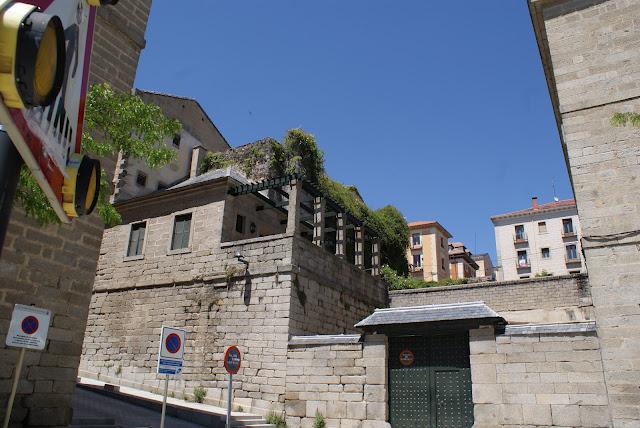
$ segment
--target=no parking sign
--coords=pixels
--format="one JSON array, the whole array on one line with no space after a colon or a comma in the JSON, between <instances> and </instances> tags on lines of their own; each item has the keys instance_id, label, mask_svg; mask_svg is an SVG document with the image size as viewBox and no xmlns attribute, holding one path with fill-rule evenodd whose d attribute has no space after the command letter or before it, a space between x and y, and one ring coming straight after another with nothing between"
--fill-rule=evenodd
<instances>
[{"instance_id":1,"label":"no parking sign","mask_svg":"<svg viewBox=\"0 0 640 428\"><path fill-rule=\"evenodd\" d=\"M51 314L49 310L24 305L16 304L14 308L8 333L6 339L5 345L30 349L41 350L45 348Z\"/></svg>"},{"instance_id":2,"label":"no parking sign","mask_svg":"<svg viewBox=\"0 0 640 428\"><path fill-rule=\"evenodd\" d=\"M162 332L161 332L159 353L157 369L157 374L167 374L174 375L179 374L182 370L184 351L184 347L186 334L185 330L168 327L162 327Z\"/></svg>"}]
</instances>

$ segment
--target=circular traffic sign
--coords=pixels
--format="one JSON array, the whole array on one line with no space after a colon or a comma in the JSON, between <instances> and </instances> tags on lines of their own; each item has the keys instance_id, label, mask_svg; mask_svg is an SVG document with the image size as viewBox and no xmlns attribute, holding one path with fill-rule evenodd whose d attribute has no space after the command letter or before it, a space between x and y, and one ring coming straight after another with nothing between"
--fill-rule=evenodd
<instances>
[{"instance_id":1,"label":"circular traffic sign","mask_svg":"<svg viewBox=\"0 0 640 428\"><path fill-rule=\"evenodd\" d=\"M172 333L167 336L167 337L165 341L165 344L167 351L173 354L177 353L180 350L181 346L181 341L180 337L176 334Z\"/></svg>"},{"instance_id":2,"label":"circular traffic sign","mask_svg":"<svg viewBox=\"0 0 640 428\"><path fill-rule=\"evenodd\" d=\"M399 359L401 364L406 367L411 366L414 362L415 358L413 353L410 349L405 349L400 352Z\"/></svg>"},{"instance_id":3,"label":"circular traffic sign","mask_svg":"<svg viewBox=\"0 0 640 428\"><path fill-rule=\"evenodd\" d=\"M39 323L38 319L34 316L27 316L22 320L21 327L22 331L26 334L31 335L37 332L37 331L39 327Z\"/></svg>"},{"instance_id":4,"label":"circular traffic sign","mask_svg":"<svg viewBox=\"0 0 640 428\"><path fill-rule=\"evenodd\" d=\"M236 346L229 346L225 352L224 357L224 366L228 373L232 374L236 374L239 370L241 366L241 354L239 350Z\"/></svg>"}]
</instances>

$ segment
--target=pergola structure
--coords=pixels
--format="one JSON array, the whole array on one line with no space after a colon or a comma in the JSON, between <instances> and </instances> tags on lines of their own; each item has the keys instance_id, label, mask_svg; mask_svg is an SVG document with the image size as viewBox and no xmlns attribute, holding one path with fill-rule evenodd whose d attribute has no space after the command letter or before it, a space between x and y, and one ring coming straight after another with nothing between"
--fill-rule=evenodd
<instances>
[{"instance_id":1,"label":"pergola structure","mask_svg":"<svg viewBox=\"0 0 640 428\"><path fill-rule=\"evenodd\" d=\"M254 194L269 203L273 208L280 209L287 213L286 234L301 236L311 240L316 245L353 264L360 269L370 271L373 276L378 276L380 267L380 238L370 229L365 227L364 223L336 201L324 193L314 184L306 180L301 175L293 174L247 184L241 184L230 189L229 194L236 196Z\"/></svg>"}]
</instances>

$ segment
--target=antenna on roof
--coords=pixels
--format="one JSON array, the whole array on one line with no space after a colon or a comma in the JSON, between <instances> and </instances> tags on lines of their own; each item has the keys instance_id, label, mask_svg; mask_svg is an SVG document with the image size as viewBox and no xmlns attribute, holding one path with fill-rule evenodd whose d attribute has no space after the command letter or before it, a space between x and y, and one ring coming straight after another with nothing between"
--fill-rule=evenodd
<instances>
[{"instance_id":1,"label":"antenna on roof","mask_svg":"<svg viewBox=\"0 0 640 428\"><path fill-rule=\"evenodd\" d=\"M554 195L553 198L555 202L558 202L559 200L558 196L556 194L555 182L552 179L553 195Z\"/></svg>"}]
</instances>

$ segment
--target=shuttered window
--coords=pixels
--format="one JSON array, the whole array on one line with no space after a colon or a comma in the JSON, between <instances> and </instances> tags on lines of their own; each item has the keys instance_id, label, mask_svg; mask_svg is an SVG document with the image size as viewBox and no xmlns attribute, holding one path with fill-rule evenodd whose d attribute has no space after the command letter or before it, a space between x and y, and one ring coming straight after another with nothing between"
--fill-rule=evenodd
<instances>
[{"instance_id":1,"label":"shuttered window","mask_svg":"<svg viewBox=\"0 0 640 428\"><path fill-rule=\"evenodd\" d=\"M179 215L175 217L173 233L172 238L171 249L173 250L186 248L189 246L190 230L192 216L191 212L187 214Z\"/></svg>"},{"instance_id":2,"label":"shuttered window","mask_svg":"<svg viewBox=\"0 0 640 428\"><path fill-rule=\"evenodd\" d=\"M140 222L132 225L130 235L127 251L127 257L142 255L145 234L146 228L146 222Z\"/></svg>"}]
</instances>

